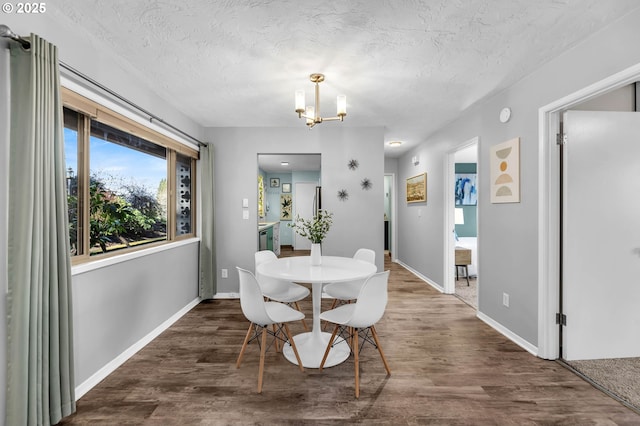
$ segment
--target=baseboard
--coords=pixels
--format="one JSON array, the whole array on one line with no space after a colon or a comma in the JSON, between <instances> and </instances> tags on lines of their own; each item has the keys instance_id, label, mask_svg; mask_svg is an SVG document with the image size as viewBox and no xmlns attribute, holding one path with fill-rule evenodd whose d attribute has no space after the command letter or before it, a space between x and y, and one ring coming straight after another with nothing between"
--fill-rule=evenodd
<instances>
[{"instance_id":1,"label":"baseboard","mask_svg":"<svg viewBox=\"0 0 640 426\"><path fill-rule=\"evenodd\" d=\"M84 395L101 381L114 371L121 365L173 324L184 315L200 303L201 299L196 298L175 314L168 319L137 342L128 348L82 383L76 387L75 391L76 401Z\"/></svg>"},{"instance_id":2,"label":"baseboard","mask_svg":"<svg viewBox=\"0 0 640 426\"><path fill-rule=\"evenodd\" d=\"M214 299L239 299L239 293L233 292L228 292L226 293L216 293L213 298Z\"/></svg>"},{"instance_id":3,"label":"baseboard","mask_svg":"<svg viewBox=\"0 0 640 426\"><path fill-rule=\"evenodd\" d=\"M491 327L521 347L528 352L535 356L538 356L538 348L522 338L481 312L477 310L477 317ZM400 265L434 288L444 294L444 288L438 285L433 281L400 261L395 261Z\"/></svg>"},{"instance_id":4,"label":"baseboard","mask_svg":"<svg viewBox=\"0 0 640 426\"><path fill-rule=\"evenodd\" d=\"M528 352L535 356L538 356L538 348L514 333L483 313L479 311L477 313L477 317L491 327L509 339Z\"/></svg>"},{"instance_id":5,"label":"baseboard","mask_svg":"<svg viewBox=\"0 0 640 426\"><path fill-rule=\"evenodd\" d=\"M436 283L436 282L423 275L417 271L413 269L407 265L398 260L394 261L397 263L407 270L412 273L417 277L424 281L431 286L437 290L442 293L444 293L444 288Z\"/></svg>"}]
</instances>

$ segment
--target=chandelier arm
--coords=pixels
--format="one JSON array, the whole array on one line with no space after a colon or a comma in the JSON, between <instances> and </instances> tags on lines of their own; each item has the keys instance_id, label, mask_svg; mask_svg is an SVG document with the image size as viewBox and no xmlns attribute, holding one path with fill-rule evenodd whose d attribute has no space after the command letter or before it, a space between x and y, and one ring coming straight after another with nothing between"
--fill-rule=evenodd
<instances>
[{"instance_id":1,"label":"chandelier arm","mask_svg":"<svg viewBox=\"0 0 640 426\"><path fill-rule=\"evenodd\" d=\"M334 116L336 117L321 118L322 121L343 121L343 116Z\"/></svg>"}]
</instances>

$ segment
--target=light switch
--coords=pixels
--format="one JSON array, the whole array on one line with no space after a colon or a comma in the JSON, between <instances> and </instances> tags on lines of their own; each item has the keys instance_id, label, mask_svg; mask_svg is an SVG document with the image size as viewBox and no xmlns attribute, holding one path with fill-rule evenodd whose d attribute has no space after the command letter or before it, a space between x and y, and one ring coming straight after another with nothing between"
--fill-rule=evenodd
<instances>
[{"instance_id":1,"label":"light switch","mask_svg":"<svg viewBox=\"0 0 640 426\"><path fill-rule=\"evenodd\" d=\"M243 209L243 219L247 220L248 218L249 220L249 213L248 209Z\"/></svg>"},{"instance_id":2,"label":"light switch","mask_svg":"<svg viewBox=\"0 0 640 426\"><path fill-rule=\"evenodd\" d=\"M248 208L249 206L249 202L248 198L244 198L242 201L242 207L244 208Z\"/></svg>"}]
</instances>

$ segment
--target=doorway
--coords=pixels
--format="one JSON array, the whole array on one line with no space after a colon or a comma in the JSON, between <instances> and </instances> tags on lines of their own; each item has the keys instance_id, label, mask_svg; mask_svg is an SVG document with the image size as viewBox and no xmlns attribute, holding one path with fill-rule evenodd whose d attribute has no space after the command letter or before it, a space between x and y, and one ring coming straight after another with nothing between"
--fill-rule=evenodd
<instances>
[{"instance_id":1,"label":"doorway","mask_svg":"<svg viewBox=\"0 0 640 426\"><path fill-rule=\"evenodd\" d=\"M284 251L291 252L296 245L295 236L297 235L289 225L295 218L299 208L307 206L312 209L312 202L307 200L307 192L300 187L299 183L311 183L312 189L310 197L316 196L316 188L321 185L321 154L261 153L258 156L258 206L257 241L258 249L268 249L273 251L279 256ZM300 212L306 217L306 213Z\"/></svg>"},{"instance_id":2,"label":"doorway","mask_svg":"<svg viewBox=\"0 0 640 426\"><path fill-rule=\"evenodd\" d=\"M397 259L393 257L396 252L396 231L397 227L396 220L396 208L397 204L395 187L395 174L391 173L386 173L384 176L384 192L385 196L384 201L384 227L385 231L384 238L384 249L385 257L389 255L389 260L393 261Z\"/></svg>"},{"instance_id":3,"label":"doorway","mask_svg":"<svg viewBox=\"0 0 640 426\"><path fill-rule=\"evenodd\" d=\"M639 354L634 345L638 322L634 319L637 309L628 302L634 299L637 286L632 283L640 270L639 244L634 234L635 229L627 229L625 223L634 222L640 210L640 205L626 195L638 190L638 153L634 142L640 133L640 115L637 111L637 81L640 77L640 64L541 109L541 137L540 192L540 265L539 357L551 359L562 359L563 363L597 387L634 409L640 408L640 393L636 385L640 368ZM589 188L588 199L593 201L584 209L584 188ZM583 232L585 220L593 232Z\"/></svg>"},{"instance_id":4,"label":"doorway","mask_svg":"<svg viewBox=\"0 0 640 426\"><path fill-rule=\"evenodd\" d=\"M445 200L445 282L444 289L446 294L453 294L475 309L478 308L478 218L477 210L478 204L478 138L476 137L451 150L446 157Z\"/></svg>"},{"instance_id":5,"label":"doorway","mask_svg":"<svg viewBox=\"0 0 640 426\"><path fill-rule=\"evenodd\" d=\"M478 309L477 296L477 284L478 280L477 265L478 246L477 241L478 232L477 223L477 207L478 196L477 173L477 142L455 152L454 177L455 181L454 234L455 243L454 252L455 276L455 295L473 308Z\"/></svg>"}]
</instances>

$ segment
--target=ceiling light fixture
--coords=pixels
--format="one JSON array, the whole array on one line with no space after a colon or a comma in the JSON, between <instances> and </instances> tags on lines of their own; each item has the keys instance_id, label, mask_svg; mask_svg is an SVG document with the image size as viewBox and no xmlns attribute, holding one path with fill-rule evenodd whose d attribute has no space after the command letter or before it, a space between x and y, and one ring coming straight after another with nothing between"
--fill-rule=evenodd
<instances>
[{"instance_id":1,"label":"ceiling light fixture","mask_svg":"<svg viewBox=\"0 0 640 426\"><path fill-rule=\"evenodd\" d=\"M320 108L319 83L324 82L325 76L320 73L314 73L310 75L310 81L315 83L315 106L306 106L305 101L305 94L304 90L295 90L295 110L298 114L299 118L305 118L308 127L312 128L317 124L327 121L343 121L346 114L346 95L337 95L337 116L333 117L324 118L320 116Z\"/></svg>"},{"instance_id":2,"label":"ceiling light fixture","mask_svg":"<svg viewBox=\"0 0 640 426\"><path fill-rule=\"evenodd\" d=\"M286 161L282 161L281 164L281 166L288 166L289 164L290 163Z\"/></svg>"},{"instance_id":3,"label":"ceiling light fixture","mask_svg":"<svg viewBox=\"0 0 640 426\"><path fill-rule=\"evenodd\" d=\"M398 140L392 140L394 141L389 141L388 144L390 146L399 146L403 144L403 142Z\"/></svg>"}]
</instances>

